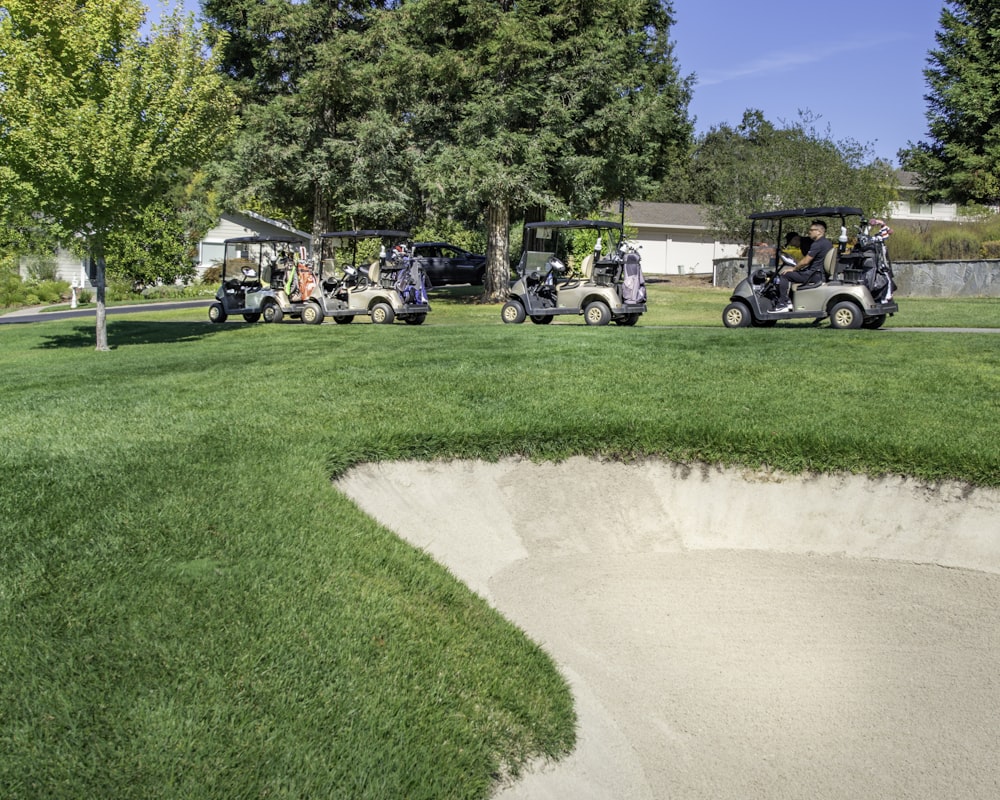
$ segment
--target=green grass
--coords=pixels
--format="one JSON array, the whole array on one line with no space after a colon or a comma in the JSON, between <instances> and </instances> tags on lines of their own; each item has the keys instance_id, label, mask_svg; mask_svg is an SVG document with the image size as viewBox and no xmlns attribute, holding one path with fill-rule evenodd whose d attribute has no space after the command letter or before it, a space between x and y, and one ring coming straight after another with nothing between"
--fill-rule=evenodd
<instances>
[{"instance_id":1,"label":"green grass","mask_svg":"<svg viewBox=\"0 0 1000 800\"><path fill-rule=\"evenodd\" d=\"M572 748L574 719L569 690L545 654L438 566L374 523L331 487L330 479L356 462L374 459L463 457L560 459L579 452L626 460L656 455L677 460L915 476L1000 486L1000 340L990 334L842 331L792 324L733 332L722 328L720 290L672 288L653 285L651 311L635 328L589 329L574 318L546 326L503 326L497 308L463 301L461 289L437 294L425 326L208 324L204 310L137 313L109 318L110 353L94 353L92 321L73 320L0 327L0 465L5 479L0 505L0 795L5 798L486 797L495 778L539 754L556 756ZM979 327L976 315L996 308L969 301L935 301L944 318Z\"/></svg>"}]
</instances>

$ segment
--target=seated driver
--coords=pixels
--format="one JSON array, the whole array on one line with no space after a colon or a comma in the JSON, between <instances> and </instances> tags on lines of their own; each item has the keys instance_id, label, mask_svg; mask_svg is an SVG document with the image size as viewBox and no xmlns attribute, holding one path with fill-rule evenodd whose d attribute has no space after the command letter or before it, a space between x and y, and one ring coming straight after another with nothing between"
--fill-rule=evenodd
<instances>
[{"instance_id":1,"label":"seated driver","mask_svg":"<svg viewBox=\"0 0 1000 800\"><path fill-rule=\"evenodd\" d=\"M774 279L779 291L779 298L773 310L775 312L787 312L793 310L789 297L790 283L804 284L824 281L824 258L834 245L826 237L826 223L821 220L812 220L807 234L812 242L807 252L794 266L779 271Z\"/></svg>"}]
</instances>

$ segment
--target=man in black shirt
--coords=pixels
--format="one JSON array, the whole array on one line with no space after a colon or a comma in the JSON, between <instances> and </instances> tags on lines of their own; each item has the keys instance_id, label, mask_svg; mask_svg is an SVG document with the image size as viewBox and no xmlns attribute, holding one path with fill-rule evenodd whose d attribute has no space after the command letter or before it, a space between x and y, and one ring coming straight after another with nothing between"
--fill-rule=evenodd
<instances>
[{"instance_id":1,"label":"man in black shirt","mask_svg":"<svg viewBox=\"0 0 1000 800\"><path fill-rule=\"evenodd\" d=\"M824 281L824 258L834 245L826 238L826 224L821 220L813 220L808 231L809 238L813 241L807 252L794 268L789 267L777 275L775 281L779 290L779 298L773 310L775 312L785 312L793 310L789 295L790 283L804 284Z\"/></svg>"}]
</instances>

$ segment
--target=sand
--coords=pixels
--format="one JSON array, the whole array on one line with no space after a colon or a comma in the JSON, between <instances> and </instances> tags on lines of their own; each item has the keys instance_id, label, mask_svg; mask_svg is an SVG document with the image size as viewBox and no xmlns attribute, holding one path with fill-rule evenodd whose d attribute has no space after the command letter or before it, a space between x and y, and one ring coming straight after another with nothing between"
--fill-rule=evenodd
<instances>
[{"instance_id":1,"label":"sand","mask_svg":"<svg viewBox=\"0 0 1000 800\"><path fill-rule=\"evenodd\" d=\"M619 798L995 798L1000 796L1000 490L844 475L792 476L649 461L630 465L575 457L563 463L402 462L364 465L350 471L336 485L374 518L431 555L544 647L572 686L579 720L577 749L561 762L535 765L516 782L497 791L501 800Z\"/></svg>"}]
</instances>

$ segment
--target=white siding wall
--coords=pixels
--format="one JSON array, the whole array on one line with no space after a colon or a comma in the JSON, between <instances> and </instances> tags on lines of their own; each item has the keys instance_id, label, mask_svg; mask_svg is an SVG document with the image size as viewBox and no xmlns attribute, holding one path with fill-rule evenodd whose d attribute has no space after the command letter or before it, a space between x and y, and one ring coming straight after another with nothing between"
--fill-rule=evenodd
<instances>
[{"instance_id":1,"label":"white siding wall","mask_svg":"<svg viewBox=\"0 0 1000 800\"><path fill-rule=\"evenodd\" d=\"M723 244L703 234L693 231L669 231L641 226L637 226L636 243L640 245L644 273L651 275L711 274L713 270L713 259L736 256L740 253L740 246L735 244Z\"/></svg>"}]
</instances>

